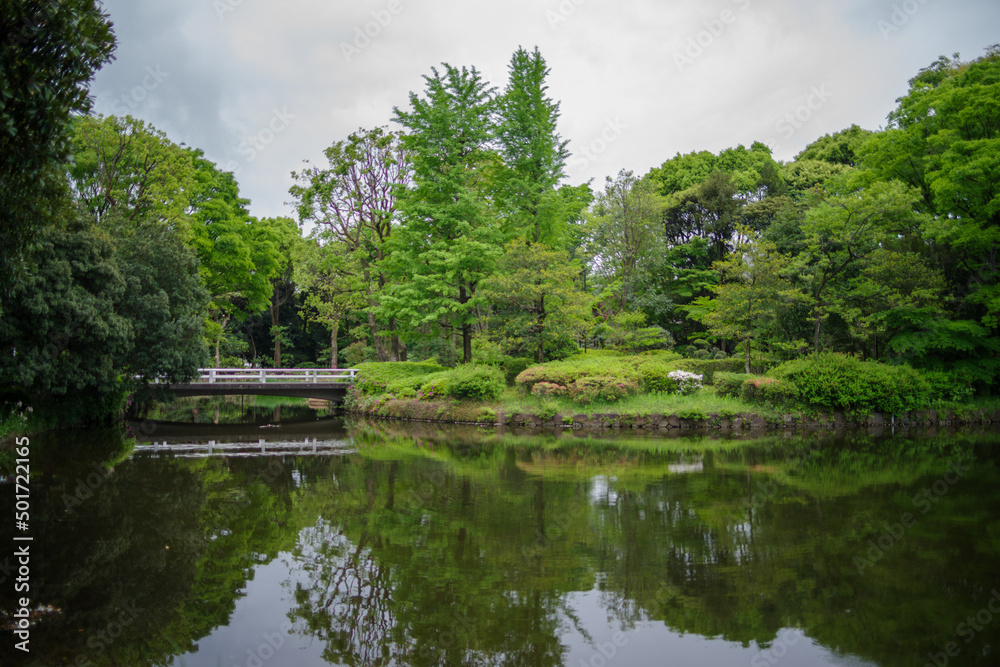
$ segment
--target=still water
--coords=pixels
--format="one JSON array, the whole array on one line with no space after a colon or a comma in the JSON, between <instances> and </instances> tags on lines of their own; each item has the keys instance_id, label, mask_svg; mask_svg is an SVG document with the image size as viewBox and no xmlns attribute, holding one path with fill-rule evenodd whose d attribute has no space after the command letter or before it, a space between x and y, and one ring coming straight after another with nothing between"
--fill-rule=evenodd
<instances>
[{"instance_id":1,"label":"still water","mask_svg":"<svg viewBox=\"0 0 1000 667\"><path fill-rule=\"evenodd\" d=\"M146 421L132 426L138 445L121 433L40 435L32 444L32 605L36 607L28 655L14 650L9 628L0 632L2 665L168 665L174 667L259 667L340 665L805 666L1000 665L1000 476L996 433L870 437L854 434L774 436L752 439L514 436L467 428L446 429L317 419L301 409L226 427L203 415L186 415L187 424ZM11 576L2 555L0 604L13 610ZM13 529L3 521L0 544L12 545Z\"/></svg>"}]
</instances>

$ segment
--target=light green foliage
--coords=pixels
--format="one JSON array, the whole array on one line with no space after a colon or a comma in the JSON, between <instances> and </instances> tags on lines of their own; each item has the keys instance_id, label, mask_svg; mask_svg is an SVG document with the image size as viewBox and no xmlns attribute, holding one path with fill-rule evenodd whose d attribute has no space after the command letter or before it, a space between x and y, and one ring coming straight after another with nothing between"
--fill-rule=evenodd
<instances>
[{"instance_id":1,"label":"light green foliage","mask_svg":"<svg viewBox=\"0 0 1000 667\"><path fill-rule=\"evenodd\" d=\"M462 332L463 360L470 363L472 355L473 322L483 299L477 294L479 283L491 273L493 264L501 253L501 232L484 190L490 156L488 148L492 135L488 119L493 110L492 92L476 69L458 69L446 64L442 74L435 69L426 77L425 97L410 93L410 110L395 109L395 120L410 132L403 137L403 147L413 154L413 187L399 192L398 208L401 224L391 237L386 269L396 282L380 299L380 313L401 319L411 328L427 325L439 325Z\"/></svg>"},{"instance_id":2,"label":"light green foliage","mask_svg":"<svg viewBox=\"0 0 1000 667\"><path fill-rule=\"evenodd\" d=\"M448 396L453 398L485 401L496 400L507 385L503 374L497 367L471 364L462 364L446 372L447 376L444 380L444 393Z\"/></svg>"},{"instance_id":3,"label":"light green foliage","mask_svg":"<svg viewBox=\"0 0 1000 667\"><path fill-rule=\"evenodd\" d=\"M192 199L193 212L191 216L192 244L199 258L201 277L211 297L210 316L214 325L206 333L215 348L216 364L219 363L221 337L230 321L243 319L267 306L273 293L271 279L282 265L278 248L281 241L268 223L261 224L248 215L245 206L250 202L240 197L237 183L231 173L220 171L213 163L196 156L196 183Z\"/></svg>"},{"instance_id":4,"label":"light green foliage","mask_svg":"<svg viewBox=\"0 0 1000 667\"><path fill-rule=\"evenodd\" d=\"M481 287L481 295L492 308L488 321L491 337L497 340L508 353L530 353L539 364L545 360L546 346L562 340L574 343L588 326L590 297L578 286L579 271L575 263L570 262L565 252L553 250L539 243L527 244L522 240L508 244L504 256L497 262L496 271Z\"/></svg>"},{"instance_id":5,"label":"light green foliage","mask_svg":"<svg viewBox=\"0 0 1000 667\"><path fill-rule=\"evenodd\" d=\"M572 395L574 383L581 379L601 379L594 382L586 382L579 386L580 395L590 395L605 390L616 395L622 391L626 394L634 393L641 387L644 392L654 392L671 391L677 384L666 375L677 368L683 361L676 353L666 352L661 354L624 356L613 354L581 354L564 360L531 367L517 376L516 383L522 391L530 392L537 383L544 382L568 387Z\"/></svg>"},{"instance_id":6,"label":"light green foliage","mask_svg":"<svg viewBox=\"0 0 1000 667\"><path fill-rule=\"evenodd\" d=\"M305 294L305 312L308 319L326 326L331 330L331 351L330 368L336 368L339 364L338 336L341 321L351 313L364 305L362 289L357 278L358 272L352 270L352 255L344 251L339 241L329 241L322 245L316 242L316 234L301 245L300 261L295 265L294 279Z\"/></svg>"},{"instance_id":7,"label":"light green foliage","mask_svg":"<svg viewBox=\"0 0 1000 667\"><path fill-rule=\"evenodd\" d=\"M1000 50L993 46L984 57L967 63L943 56L911 80L909 93L899 100L899 106L890 116L890 129L874 136L862 149L862 159L874 177L903 179L921 192L926 210L936 214L923 225L926 236L955 254L946 261L959 276L952 288L966 300L967 311L995 332L1000 324L1000 273L996 261L1000 240L1000 108Z\"/></svg>"},{"instance_id":8,"label":"light green foliage","mask_svg":"<svg viewBox=\"0 0 1000 667\"><path fill-rule=\"evenodd\" d=\"M581 377L571 383L568 388L568 393L573 402L582 405L587 405L594 402L609 403L614 403L628 396L638 393L639 383L634 379L626 377L616 377L601 375Z\"/></svg>"},{"instance_id":9,"label":"light green foliage","mask_svg":"<svg viewBox=\"0 0 1000 667\"><path fill-rule=\"evenodd\" d=\"M819 161L834 165L841 165L845 167L857 167L860 161L859 152L866 141L875 134L854 124L848 128L832 134L828 134L812 142L795 157L795 161Z\"/></svg>"},{"instance_id":10,"label":"light green foliage","mask_svg":"<svg viewBox=\"0 0 1000 667\"><path fill-rule=\"evenodd\" d=\"M188 214L195 188L197 163L203 160L199 151L185 149L171 142L164 133L138 119L127 116L81 116L74 121L73 160L68 171L79 202L98 220L107 215L114 215L134 222L142 219L158 221L175 230L183 240L190 241Z\"/></svg>"},{"instance_id":11,"label":"light green foliage","mask_svg":"<svg viewBox=\"0 0 1000 667\"><path fill-rule=\"evenodd\" d=\"M545 79L550 72L537 47L532 53L520 47L513 55L509 65L509 81L504 91L497 99L496 138L503 163L497 170L495 186L506 238L526 237L537 243L554 245L565 239L567 219L579 216L581 209L569 207L555 188L564 176L564 165L569 154L565 144L556 131L560 105L547 97Z\"/></svg>"},{"instance_id":12,"label":"light green foliage","mask_svg":"<svg viewBox=\"0 0 1000 667\"><path fill-rule=\"evenodd\" d=\"M736 373L720 371L714 374L714 386L717 395L723 397L735 397L740 396L742 385L751 375L744 373Z\"/></svg>"},{"instance_id":13,"label":"light green foliage","mask_svg":"<svg viewBox=\"0 0 1000 667\"><path fill-rule=\"evenodd\" d=\"M919 372L908 366L891 366L875 362L863 362L843 354L822 353L787 362L769 371L768 376L793 383L798 389L801 401L810 406L828 409L846 409L862 411L879 411L896 414L928 406L931 396L930 386Z\"/></svg>"},{"instance_id":14,"label":"light green foliage","mask_svg":"<svg viewBox=\"0 0 1000 667\"><path fill-rule=\"evenodd\" d=\"M807 211L803 227L806 249L799 257L805 291L811 296L814 327L814 351L819 353L821 324L836 308L836 298L829 295L846 285L850 270L894 236L910 231L920 221L913 208L920 194L897 181L872 183L868 188L831 195Z\"/></svg>"},{"instance_id":15,"label":"light green foliage","mask_svg":"<svg viewBox=\"0 0 1000 667\"><path fill-rule=\"evenodd\" d=\"M422 378L430 374L445 371L445 367L429 362L370 362L358 365L358 372L355 386L359 392L369 395L377 395L398 390L406 386L414 387L410 380L418 383L414 386L418 389L423 382Z\"/></svg>"}]
</instances>

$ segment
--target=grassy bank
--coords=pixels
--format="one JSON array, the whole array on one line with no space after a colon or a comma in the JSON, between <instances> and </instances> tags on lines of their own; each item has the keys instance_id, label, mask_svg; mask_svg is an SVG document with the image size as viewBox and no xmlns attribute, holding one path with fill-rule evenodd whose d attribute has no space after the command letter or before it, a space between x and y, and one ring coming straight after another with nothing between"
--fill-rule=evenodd
<instances>
[{"instance_id":1,"label":"grassy bank","mask_svg":"<svg viewBox=\"0 0 1000 667\"><path fill-rule=\"evenodd\" d=\"M516 374L499 367L469 365L450 369L431 363L373 363L363 365L345 406L349 412L379 417L435 421L572 425L576 427L638 425L648 428L701 425L743 427L849 424L942 423L1000 421L1000 397L974 397L972 386L959 377L855 359L835 354L817 355L778 365L764 376L739 373L739 359L686 359L668 351L635 355L600 352L518 369Z\"/></svg>"}]
</instances>

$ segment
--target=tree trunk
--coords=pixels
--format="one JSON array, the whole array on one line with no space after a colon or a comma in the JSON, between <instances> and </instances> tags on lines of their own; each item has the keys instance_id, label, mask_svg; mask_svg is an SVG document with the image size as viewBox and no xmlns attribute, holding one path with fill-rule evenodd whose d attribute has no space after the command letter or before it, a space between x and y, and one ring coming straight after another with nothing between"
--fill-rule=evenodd
<instances>
[{"instance_id":1,"label":"tree trunk","mask_svg":"<svg viewBox=\"0 0 1000 667\"><path fill-rule=\"evenodd\" d=\"M820 341L821 319L821 314L817 307L815 316L814 333L814 352L818 354L820 350Z\"/></svg>"},{"instance_id":2,"label":"tree trunk","mask_svg":"<svg viewBox=\"0 0 1000 667\"><path fill-rule=\"evenodd\" d=\"M330 368L334 369L338 367L339 362L338 355L339 357L338 342L339 320L331 324L331 355Z\"/></svg>"},{"instance_id":3,"label":"tree trunk","mask_svg":"<svg viewBox=\"0 0 1000 667\"><path fill-rule=\"evenodd\" d=\"M273 305L278 301L277 287L275 287L274 295L269 309L273 335L274 337L274 368L281 368L281 346L280 333L275 329L280 326L280 317L279 306Z\"/></svg>"},{"instance_id":4,"label":"tree trunk","mask_svg":"<svg viewBox=\"0 0 1000 667\"><path fill-rule=\"evenodd\" d=\"M461 325L463 345L463 363L471 363L472 359L471 341L472 337L472 328L471 323L466 322ZM469 300L469 293L465 285L459 286L459 300L462 305L466 304ZM463 312L463 317L467 314Z\"/></svg>"},{"instance_id":5,"label":"tree trunk","mask_svg":"<svg viewBox=\"0 0 1000 667\"><path fill-rule=\"evenodd\" d=\"M746 341L746 348L745 371L747 374L751 374L751 346L749 337Z\"/></svg>"}]
</instances>

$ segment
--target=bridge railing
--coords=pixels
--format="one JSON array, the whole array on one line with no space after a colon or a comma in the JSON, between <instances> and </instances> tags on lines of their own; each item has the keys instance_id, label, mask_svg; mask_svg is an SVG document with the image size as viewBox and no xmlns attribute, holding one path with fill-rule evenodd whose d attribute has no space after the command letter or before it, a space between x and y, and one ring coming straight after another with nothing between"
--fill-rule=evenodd
<instances>
[{"instance_id":1,"label":"bridge railing","mask_svg":"<svg viewBox=\"0 0 1000 667\"><path fill-rule=\"evenodd\" d=\"M283 369L267 368L261 369L239 368L207 368L199 370L199 376L194 382L214 384L251 382L326 383L331 382L354 383L358 369Z\"/></svg>"}]
</instances>

